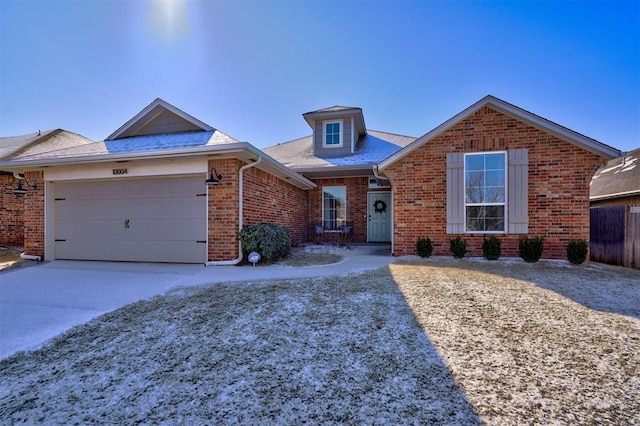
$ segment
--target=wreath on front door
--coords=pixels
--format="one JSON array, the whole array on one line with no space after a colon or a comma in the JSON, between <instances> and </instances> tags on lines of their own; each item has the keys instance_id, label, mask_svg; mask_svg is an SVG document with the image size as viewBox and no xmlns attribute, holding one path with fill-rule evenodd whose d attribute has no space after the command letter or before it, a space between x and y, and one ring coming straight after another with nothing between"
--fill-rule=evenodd
<instances>
[{"instance_id":1,"label":"wreath on front door","mask_svg":"<svg viewBox=\"0 0 640 426\"><path fill-rule=\"evenodd\" d=\"M381 213L385 212L387 207L386 203L382 200L376 200L374 203L374 211L377 213Z\"/></svg>"}]
</instances>

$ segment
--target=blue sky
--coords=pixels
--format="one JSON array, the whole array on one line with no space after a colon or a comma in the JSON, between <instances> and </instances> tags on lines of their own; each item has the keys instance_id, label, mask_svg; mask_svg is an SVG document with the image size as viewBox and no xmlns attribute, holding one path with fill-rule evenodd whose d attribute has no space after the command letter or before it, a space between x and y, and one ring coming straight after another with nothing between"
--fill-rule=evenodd
<instances>
[{"instance_id":1,"label":"blue sky","mask_svg":"<svg viewBox=\"0 0 640 426\"><path fill-rule=\"evenodd\" d=\"M183 1L179 0L71 1L0 0L0 136L11 136L60 127L101 141L158 96L201 120L241 140L262 148L312 133L300 114L333 105L362 106L368 128L414 136L422 135L489 93L534 113L624 151L640 147L640 2L593 1L583 2L443 2L363 1L330 2L310 1Z\"/></svg>"}]
</instances>

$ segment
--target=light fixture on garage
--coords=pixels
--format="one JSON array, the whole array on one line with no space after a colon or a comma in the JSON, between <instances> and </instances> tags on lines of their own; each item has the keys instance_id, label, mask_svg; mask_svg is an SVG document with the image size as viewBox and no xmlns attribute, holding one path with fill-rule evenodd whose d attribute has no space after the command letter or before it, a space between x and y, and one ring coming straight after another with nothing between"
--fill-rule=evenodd
<instances>
[{"instance_id":1,"label":"light fixture on garage","mask_svg":"<svg viewBox=\"0 0 640 426\"><path fill-rule=\"evenodd\" d=\"M22 178L19 182L17 187L12 190L14 194L18 195L27 193L27 190L23 188L22 183L23 179L27 185L35 190L36 188L37 190L37 184L31 184L25 179L27 178L22 177Z\"/></svg>"},{"instance_id":2,"label":"light fixture on garage","mask_svg":"<svg viewBox=\"0 0 640 426\"><path fill-rule=\"evenodd\" d=\"M221 174L218 174L216 169L212 168L210 172L210 177L204 181L208 185L219 185L223 177Z\"/></svg>"}]
</instances>

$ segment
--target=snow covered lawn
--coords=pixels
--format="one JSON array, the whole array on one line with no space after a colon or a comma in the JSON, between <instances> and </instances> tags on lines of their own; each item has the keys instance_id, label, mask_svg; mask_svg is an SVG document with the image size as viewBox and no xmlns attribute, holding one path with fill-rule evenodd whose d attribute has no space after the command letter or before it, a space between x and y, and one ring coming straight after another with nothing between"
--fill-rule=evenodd
<instances>
[{"instance_id":1,"label":"snow covered lawn","mask_svg":"<svg viewBox=\"0 0 640 426\"><path fill-rule=\"evenodd\" d=\"M225 284L177 290L164 296L132 304L68 331L40 350L18 354L0 362L0 423L77 423L298 424L454 424L591 423L632 424L640 422L640 279L639 271L593 267L567 267L552 263L488 262L440 259L405 261L374 272L329 279Z\"/></svg>"}]
</instances>

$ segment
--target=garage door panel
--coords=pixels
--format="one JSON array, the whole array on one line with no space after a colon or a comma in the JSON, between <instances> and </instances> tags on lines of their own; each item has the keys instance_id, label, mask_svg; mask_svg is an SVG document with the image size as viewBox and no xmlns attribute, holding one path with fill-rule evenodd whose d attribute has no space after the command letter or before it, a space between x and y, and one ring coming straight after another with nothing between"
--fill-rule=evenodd
<instances>
[{"instance_id":1,"label":"garage door panel","mask_svg":"<svg viewBox=\"0 0 640 426\"><path fill-rule=\"evenodd\" d=\"M123 221L119 220L89 219L91 220L62 221L58 222L55 228L55 238L58 239L94 240L107 239L107 240L124 238L125 236Z\"/></svg>"},{"instance_id":2,"label":"garage door panel","mask_svg":"<svg viewBox=\"0 0 640 426\"><path fill-rule=\"evenodd\" d=\"M199 263L206 260L206 210L206 190L201 176L195 177L138 180L126 179L110 181L59 183L54 186L55 206L54 213L55 257L61 259L176 262Z\"/></svg>"},{"instance_id":3,"label":"garage door panel","mask_svg":"<svg viewBox=\"0 0 640 426\"><path fill-rule=\"evenodd\" d=\"M145 262L195 263L193 259L201 256L202 248L206 244L200 244L180 242L176 242L170 247L163 242L153 241L119 241L117 245L118 250L105 250L106 245L97 245L91 240L68 240L63 242L56 242L56 248L57 258L62 259L87 260L118 261ZM128 252L127 258L123 258L119 253Z\"/></svg>"}]
</instances>

